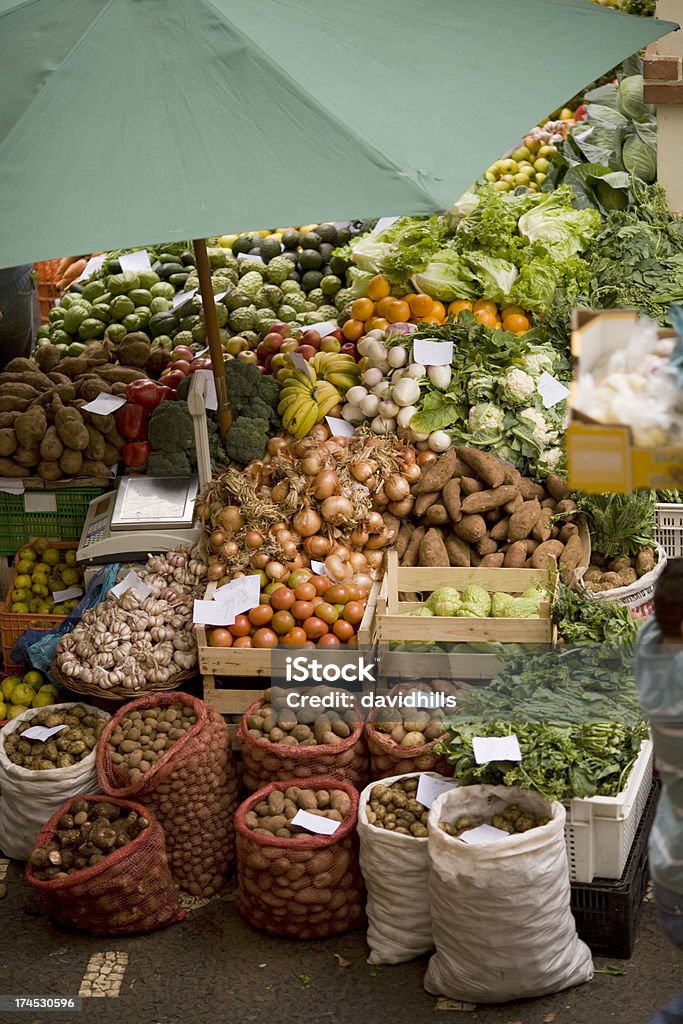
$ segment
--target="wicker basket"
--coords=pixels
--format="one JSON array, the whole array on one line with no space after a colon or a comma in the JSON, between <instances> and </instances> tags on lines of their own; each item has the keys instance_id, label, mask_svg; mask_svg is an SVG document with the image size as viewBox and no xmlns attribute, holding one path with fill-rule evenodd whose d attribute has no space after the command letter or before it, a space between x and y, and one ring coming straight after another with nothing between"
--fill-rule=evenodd
<instances>
[{"instance_id":1,"label":"wicker basket","mask_svg":"<svg viewBox=\"0 0 683 1024\"><path fill-rule=\"evenodd\" d=\"M113 704L120 704L126 701L133 700L155 693L175 690L196 677L197 673L193 670L185 670L163 683L150 683L143 688L135 690L120 686L115 686L105 690L94 684L88 684L77 678L66 676L56 665L53 658L50 671L61 686L73 693L88 697L93 705L107 709Z\"/></svg>"}]
</instances>

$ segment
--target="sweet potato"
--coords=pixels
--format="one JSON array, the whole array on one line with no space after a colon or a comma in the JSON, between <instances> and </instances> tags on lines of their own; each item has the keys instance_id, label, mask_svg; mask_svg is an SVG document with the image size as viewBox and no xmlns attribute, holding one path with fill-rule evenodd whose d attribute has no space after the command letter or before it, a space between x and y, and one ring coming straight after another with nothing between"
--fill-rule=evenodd
<instances>
[{"instance_id":1,"label":"sweet potato","mask_svg":"<svg viewBox=\"0 0 683 1024\"><path fill-rule=\"evenodd\" d=\"M445 485L453 476L458 464L458 456L455 449L451 448L438 458L436 462L432 463L423 471L421 476L414 486L413 493L419 495L430 492L440 492Z\"/></svg>"},{"instance_id":2,"label":"sweet potato","mask_svg":"<svg viewBox=\"0 0 683 1024\"><path fill-rule=\"evenodd\" d=\"M50 344L46 344L35 349L33 356L41 371L47 374L57 366L61 359L61 353L57 346Z\"/></svg>"},{"instance_id":3,"label":"sweet potato","mask_svg":"<svg viewBox=\"0 0 683 1024\"><path fill-rule=\"evenodd\" d=\"M38 406L33 406L15 420L14 426L19 447L38 450L41 441L47 429L47 420L44 410Z\"/></svg>"},{"instance_id":4,"label":"sweet potato","mask_svg":"<svg viewBox=\"0 0 683 1024\"><path fill-rule=\"evenodd\" d=\"M505 555L503 566L507 568L523 568L527 557L526 541L519 540L510 545Z\"/></svg>"},{"instance_id":5,"label":"sweet potato","mask_svg":"<svg viewBox=\"0 0 683 1024\"><path fill-rule=\"evenodd\" d=\"M31 399L20 399L13 396L0 396L0 413L5 412L23 412L29 408L31 404Z\"/></svg>"},{"instance_id":6,"label":"sweet potato","mask_svg":"<svg viewBox=\"0 0 683 1024\"><path fill-rule=\"evenodd\" d=\"M512 485L517 487L519 481L522 479L521 474L518 469L510 465L504 465L504 484Z\"/></svg>"},{"instance_id":7,"label":"sweet potato","mask_svg":"<svg viewBox=\"0 0 683 1024\"><path fill-rule=\"evenodd\" d=\"M16 451L18 444L15 432L12 427L0 428L0 457L10 456Z\"/></svg>"},{"instance_id":8,"label":"sweet potato","mask_svg":"<svg viewBox=\"0 0 683 1024\"><path fill-rule=\"evenodd\" d=\"M462 539L473 544L477 543L487 532L486 524L482 516L478 515L469 515L463 517L460 521L453 526L453 532Z\"/></svg>"},{"instance_id":9,"label":"sweet potato","mask_svg":"<svg viewBox=\"0 0 683 1024\"><path fill-rule=\"evenodd\" d=\"M80 451L72 449L66 446L59 460L60 467L65 476L69 477L77 475L81 469L83 461L83 457Z\"/></svg>"},{"instance_id":10,"label":"sweet potato","mask_svg":"<svg viewBox=\"0 0 683 1024\"><path fill-rule=\"evenodd\" d=\"M120 449L113 445L107 440L105 444L105 448L103 456L101 460L105 465L110 466L118 462L120 455Z\"/></svg>"},{"instance_id":11,"label":"sweet potato","mask_svg":"<svg viewBox=\"0 0 683 1024\"><path fill-rule=\"evenodd\" d=\"M395 544L400 564L400 562L404 555L414 528L411 524L405 523L400 527Z\"/></svg>"},{"instance_id":12,"label":"sweet potato","mask_svg":"<svg viewBox=\"0 0 683 1024\"><path fill-rule=\"evenodd\" d=\"M103 435L95 428L86 424L86 429L89 436L89 443L84 452L86 458L96 461L102 460L105 450L106 443Z\"/></svg>"},{"instance_id":13,"label":"sweet potato","mask_svg":"<svg viewBox=\"0 0 683 1024\"><path fill-rule=\"evenodd\" d=\"M501 486L505 479L505 468L500 461L488 453L482 452L476 449L463 446L458 446L456 450L459 457L473 469L478 476L493 488Z\"/></svg>"},{"instance_id":14,"label":"sweet potato","mask_svg":"<svg viewBox=\"0 0 683 1024\"><path fill-rule=\"evenodd\" d=\"M530 560L531 567L535 569L546 569L553 560L560 560L565 547L560 541L554 540L550 540L541 544L533 553Z\"/></svg>"},{"instance_id":15,"label":"sweet potato","mask_svg":"<svg viewBox=\"0 0 683 1024\"><path fill-rule=\"evenodd\" d=\"M564 499L559 501L556 507L555 511L557 515L566 515L576 511L577 507L576 503L569 499Z\"/></svg>"},{"instance_id":16,"label":"sweet potato","mask_svg":"<svg viewBox=\"0 0 683 1024\"><path fill-rule=\"evenodd\" d=\"M59 438L55 427L52 425L47 428L40 445L40 454L43 461L58 461L64 450L64 446Z\"/></svg>"},{"instance_id":17,"label":"sweet potato","mask_svg":"<svg viewBox=\"0 0 683 1024\"><path fill-rule=\"evenodd\" d=\"M532 538L527 538L523 543L525 544L528 557L540 546L540 542Z\"/></svg>"},{"instance_id":18,"label":"sweet potato","mask_svg":"<svg viewBox=\"0 0 683 1024\"><path fill-rule=\"evenodd\" d=\"M462 503L462 514L478 514L501 507L515 499L519 492L513 485L503 485L502 486L478 493L472 493L465 498Z\"/></svg>"},{"instance_id":19,"label":"sweet potato","mask_svg":"<svg viewBox=\"0 0 683 1024\"><path fill-rule=\"evenodd\" d=\"M436 503L441 496L441 492L437 491L423 493L417 496L413 509L413 515L419 519L423 517L430 506Z\"/></svg>"},{"instance_id":20,"label":"sweet potato","mask_svg":"<svg viewBox=\"0 0 683 1024\"><path fill-rule=\"evenodd\" d=\"M20 414L18 411L2 411L0 414L0 428L13 427L14 422Z\"/></svg>"},{"instance_id":21,"label":"sweet potato","mask_svg":"<svg viewBox=\"0 0 683 1024\"><path fill-rule=\"evenodd\" d=\"M382 514L383 521L389 535L389 543L393 544L398 534L401 525L401 521L389 511L384 511ZM92 455L89 449L85 452L87 459L93 459L100 462L102 455L96 456ZM101 434L102 439L104 448L104 439Z\"/></svg>"},{"instance_id":22,"label":"sweet potato","mask_svg":"<svg viewBox=\"0 0 683 1024\"><path fill-rule=\"evenodd\" d=\"M475 548L471 548L470 554L471 562L471 567L479 567L482 563L482 557L478 553ZM483 556L484 557L494 557L492 556Z\"/></svg>"},{"instance_id":23,"label":"sweet potato","mask_svg":"<svg viewBox=\"0 0 683 1024\"><path fill-rule=\"evenodd\" d=\"M37 467L37 472L40 477L45 480L51 482L55 481L63 477L62 471L58 461L52 461L42 460Z\"/></svg>"},{"instance_id":24,"label":"sweet potato","mask_svg":"<svg viewBox=\"0 0 683 1024\"><path fill-rule=\"evenodd\" d=\"M83 399L87 402L93 401L102 393L110 393L112 385L98 378L79 379L76 388L76 393L77 397Z\"/></svg>"},{"instance_id":25,"label":"sweet potato","mask_svg":"<svg viewBox=\"0 0 683 1024\"><path fill-rule=\"evenodd\" d=\"M19 383L5 383L0 385L0 395L5 396L5 395L14 396L18 398L33 400L39 396L40 392L29 384Z\"/></svg>"},{"instance_id":26,"label":"sweet potato","mask_svg":"<svg viewBox=\"0 0 683 1024\"><path fill-rule=\"evenodd\" d=\"M499 508L494 509L490 509L484 513L484 517L487 523L492 524L492 525L498 523L501 519L505 518L505 513Z\"/></svg>"},{"instance_id":27,"label":"sweet potato","mask_svg":"<svg viewBox=\"0 0 683 1024\"><path fill-rule=\"evenodd\" d=\"M110 393L116 396L121 396L126 394L128 385L124 382L116 382L116 381L111 384Z\"/></svg>"},{"instance_id":28,"label":"sweet potato","mask_svg":"<svg viewBox=\"0 0 683 1024\"><path fill-rule=\"evenodd\" d=\"M523 505L524 500L519 492L518 492L516 497L511 501L505 504L504 511L509 515L511 515L519 509Z\"/></svg>"},{"instance_id":29,"label":"sweet potato","mask_svg":"<svg viewBox=\"0 0 683 1024\"><path fill-rule=\"evenodd\" d=\"M550 522L554 512L550 509L541 507L541 511L536 523L533 528L532 533L533 538L541 542L551 539L552 528Z\"/></svg>"},{"instance_id":30,"label":"sweet potato","mask_svg":"<svg viewBox=\"0 0 683 1024\"><path fill-rule=\"evenodd\" d=\"M545 481L546 489L557 502L563 500L569 492L569 488L566 482L560 476L550 473Z\"/></svg>"},{"instance_id":31,"label":"sweet potato","mask_svg":"<svg viewBox=\"0 0 683 1024\"><path fill-rule=\"evenodd\" d=\"M451 522L450 517L446 508L443 504L435 503L430 506L425 515L425 521L428 526L441 526Z\"/></svg>"},{"instance_id":32,"label":"sweet potato","mask_svg":"<svg viewBox=\"0 0 683 1024\"><path fill-rule=\"evenodd\" d=\"M518 490L525 501L536 499L541 500L546 497L545 489L542 486L527 478L522 477L518 485Z\"/></svg>"},{"instance_id":33,"label":"sweet potato","mask_svg":"<svg viewBox=\"0 0 683 1024\"><path fill-rule=\"evenodd\" d=\"M65 404L71 403L75 399L76 393L73 384L68 383L66 384L57 384L49 391L44 391L36 401L37 404L45 408L52 405L55 395Z\"/></svg>"},{"instance_id":34,"label":"sweet potato","mask_svg":"<svg viewBox=\"0 0 683 1024\"><path fill-rule=\"evenodd\" d=\"M531 533L539 518L541 511L541 507L538 499L532 499L524 502L510 517L508 533L508 540L511 542L524 539Z\"/></svg>"},{"instance_id":35,"label":"sweet potato","mask_svg":"<svg viewBox=\"0 0 683 1024\"><path fill-rule=\"evenodd\" d=\"M462 492L466 497L485 490L485 484L471 476L462 476L460 479L460 486Z\"/></svg>"},{"instance_id":36,"label":"sweet potato","mask_svg":"<svg viewBox=\"0 0 683 1024\"><path fill-rule=\"evenodd\" d=\"M507 517L502 519L490 529L489 534L493 540L495 540L498 544L504 542L507 538L509 526L509 520Z\"/></svg>"},{"instance_id":37,"label":"sweet potato","mask_svg":"<svg viewBox=\"0 0 683 1024\"><path fill-rule=\"evenodd\" d=\"M418 564L420 546L426 532L425 527L419 526L414 529L407 546L402 560L400 565L411 567L417 566Z\"/></svg>"},{"instance_id":38,"label":"sweet potato","mask_svg":"<svg viewBox=\"0 0 683 1024\"><path fill-rule=\"evenodd\" d=\"M575 582L576 574L576 570L581 562L583 552L583 548L580 537L576 534L569 538L559 558L560 570L560 578L565 585L570 586Z\"/></svg>"},{"instance_id":39,"label":"sweet potato","mask_svg":"<svg viewBox=\"0 0 683 1024\"><path fill-rule=\"evenodd\" d=\"M129 367L104 365L99 367L98 371L104 380L112 383L116 382L131 383L136 380L147 376L143 370L139 370Z\"/></svg>"},{"instance_id":40,"label":"sweet potato","mask_svg":"<svg viewBox=\"0 0 683 1024\"><path fill-rule=\"evenodd\" d=\"M441 499L444 505L452 522L457 522L462 518L461 503L461 484L460 479L453 478L446 483L442 491Z\"/></svg>"},{"instance_id":41,"label":"sweet potato","mask_svg":"<svg viewBox=\"0 0 683 1024\"><path fill-rule=\"evenodd\" d=\"M50 371L47 375L51 381L55 384L61 384L72 385L73 383L67 376L63 374L56 371Z\"/></svg>"},{"instance_id":42,"label":"sweet potato","mask_svg":"<svg viewBox=\"0 0 683 1024\"><path fill-rule=\"evenodd\" d=\"M9 383L29 384L38 391L47 390L53 385L48 377L36 368L35 364L31 364L33 370L21 372L8 372L6 369L0 376L0 384Z\"/></svg>"},{"instance_id":43,"label":"sweet potato","mask_svg":"<svg viewBox=\"0 0 683 1024\"><path fill-rule=\"evenodd\" d=\"M504 564L505 556L503 552L498 552L496 553L491 553L484 556L479 564L483 568L501 568Z\"/></svg>"},{"instance_id":44,"label":"sweet potato","mask_svg":"<svg viewBox=\"0 0 683 1024\"><path fill-rule=\"evenodd\" d=\"M451 534L445 538L445 545L449 558L449 562L452 567L470 567L471 563L471 552L469 544L465 541L453 534Z\"/></svg>"},{"instance_id":45,"label":"sweet potato","mask_svg":"<svg viewBox=\"0 0 683 1024\"><path fill-rule=\"evenodd\" d=\"M497 552L498 548L498 544L489 535L485 535L476 545L478 553L483 556Z\"/></svg>"},{"instance_id":46,"label":"sweet potato","mask_svg":"<svg viewBox=\"0 0 683 1024\"><path fill-rule=\"evenodd\" d=\"M450 565L449 557L441 533L437 530L432 528L426 532L420 543L419 550L419 565L427 567L438 567L442 566L447 567Z\"/></svg>"},{"instance_id":47,"label":"sweet potato","mask_svg":"<svg viewBox=\"0 0 683 1024\"><path fill-rule=\"evenodd\" d=\"M557 503L555 499L551 498L547 498L541 501L541 508L548 508L554 511L556 508Z\"/></svg>"},{"instance_id":48,"label":"sweet potato","mask_svg":"<svg viewBox=\"0 0 683 1024\"><path fill-rule=\"evenodd\" d=\"M0 457L0 477L26 477L31 475L31 469L21 465L11 458L4 457Z\"/></svg>"},{"instance_id":49,"label":"sweet potato","mask_svg":"<svg viewBox=\"0 0 683 1024\"><path fill-rule=\"evenodd\" d=\"M568 523L561 528L559 534L558 539L566 544L571 536L579 535L579 529L577 525L573 523Z\"/></svg>"}]
</instances>

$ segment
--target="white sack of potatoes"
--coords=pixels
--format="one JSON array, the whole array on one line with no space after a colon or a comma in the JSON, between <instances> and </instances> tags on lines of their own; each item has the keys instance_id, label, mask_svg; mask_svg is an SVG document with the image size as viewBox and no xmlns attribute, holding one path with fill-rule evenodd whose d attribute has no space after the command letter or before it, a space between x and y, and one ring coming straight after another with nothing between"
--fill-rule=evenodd
<instances>
[{"instance_id":1,"label":"white sack of potatoes","mask_svg":"<svg viewBox=\"0 0 683 1024\"><path fill-rule=\"evenodd\" d=\"M28 710L11 721L0 730L0 849L7 857L24 861L30 856L41 828L58 809L69 799L80 795L101 793L96 770L96 747L81 761L71 766L52 770L30 770L13 763L5 753L5 741L18 727L45 712L46 708L37 708ZM75 702L49 706L50 711L66 711L83 702ZM106 712L83 704L89 713L108 720L111 716Z\"/></svg>"},{"instance_id":2,"label":"white sack of potatoes","mask_svg":"<svg viewBox=\"0 0 683 1024\"><path fill-rule=\"evenodd\" d=\"M579 940L570 906L570 881L564 832L565 808L558 801L550 804L537 794L514 787L480 786L458 787L438 797L430 809L428 847L431 867L430 882L432 927L436 953L431 957L423 986L429 993L472 1003L498 1003L550 994L590 980L594 974L590 950ZM454 822L461 814L489 821L513 802L536 817L550 817L548 824L483 844L469 844L440 830L439 820Z\"/></svg>"}]
</instances>

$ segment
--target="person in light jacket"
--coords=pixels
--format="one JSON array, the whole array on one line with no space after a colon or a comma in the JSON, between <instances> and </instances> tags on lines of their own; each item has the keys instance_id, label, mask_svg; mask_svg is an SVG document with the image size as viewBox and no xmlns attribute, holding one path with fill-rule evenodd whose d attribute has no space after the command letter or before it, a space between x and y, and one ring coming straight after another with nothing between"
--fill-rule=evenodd
<instances>
[{"instance_id":1,"label":"person in light jacket","mask_svg":"<svg viewBox=\"0 0 683 1024\"><path fill-rule=\"evenodd\" d=\"M659 924L672 943L683 951L683 557L669 560L658 580L654 596L654 615L640 630L636 645L636 682L642 707L650 724L657 768L663 786L649 843L649 863ZM683 1024L683 992L653 1018L649 1024Z\"/></svg>"},{"instance_id":2,"label":"person in light jacket","mask_svg":"<svg viewBox=\"0 0 683 1024\"><path fill-rule=\"evenodd\" d=\"M30 357L39 324L39 309L34 281L33 265L29 264L0 269L0 370L15 357Z\"/></svg>"}]
</instances>

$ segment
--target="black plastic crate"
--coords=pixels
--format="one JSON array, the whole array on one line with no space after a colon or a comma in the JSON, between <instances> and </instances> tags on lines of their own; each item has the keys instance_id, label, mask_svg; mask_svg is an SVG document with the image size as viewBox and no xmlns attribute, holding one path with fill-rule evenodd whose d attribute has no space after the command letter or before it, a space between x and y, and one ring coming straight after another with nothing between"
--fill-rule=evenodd
<instances>
[{"instance_id":1,"label":"black plastic crate","mask_svg":"<svg viewBox=\"0 0 683 1024\"><path fill-rule=\"evenodd\" d=\"M654 820L659 794L659 783L654 781L622 877L617 881L596 879L592 884L571 883L571 906L579 936L591 949L593 954L628 959L633 953L639 915L649 879L648 862L648 838Z\"/></svg>"}]
</instances>

